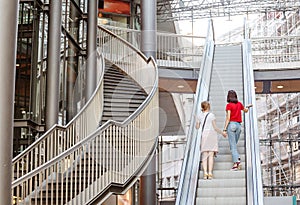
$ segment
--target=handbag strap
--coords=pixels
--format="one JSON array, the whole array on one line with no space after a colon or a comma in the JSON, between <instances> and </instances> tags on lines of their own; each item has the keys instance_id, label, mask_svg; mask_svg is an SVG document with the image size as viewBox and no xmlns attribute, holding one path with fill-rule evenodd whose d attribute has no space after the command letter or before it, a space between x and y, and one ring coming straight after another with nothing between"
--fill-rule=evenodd
<instances>
[{"instance_id":1,"label":"handbag strap","mask_svg":"<svg viewBox=\"0 0 300 205\"><path fill-rule=\"evenodd\" d=\"M202 126L202 132L203 132L205 124L207 118L210 113L209 113L205 116Z\"/></svg>"}]
</instances>

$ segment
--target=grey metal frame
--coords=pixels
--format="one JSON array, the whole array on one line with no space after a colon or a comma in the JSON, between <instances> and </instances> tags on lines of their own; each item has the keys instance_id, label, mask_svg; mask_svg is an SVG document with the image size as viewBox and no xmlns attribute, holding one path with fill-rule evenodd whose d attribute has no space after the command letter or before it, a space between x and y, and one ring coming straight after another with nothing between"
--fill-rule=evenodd
<instances>
[{"instance_id":1,"label":"grey metal frame","mask_svg":"<svg viewBox=\"0 0 300 205\"><path fill-rule=\"evenodd\" d=\"M263 199L262 178L259 141L258 130L257 118L256 103L254 80L254 73L252 67L251 42L248 37L249 37L248 31L246 21L245 22L245 39L243 43L243 57L244 95L244 101L245 105L250 104L254 105L249 110L249 114L244 116L245 126L246 153L247 187L247 205L263 205Z\"/></svg>"}]
</instances>

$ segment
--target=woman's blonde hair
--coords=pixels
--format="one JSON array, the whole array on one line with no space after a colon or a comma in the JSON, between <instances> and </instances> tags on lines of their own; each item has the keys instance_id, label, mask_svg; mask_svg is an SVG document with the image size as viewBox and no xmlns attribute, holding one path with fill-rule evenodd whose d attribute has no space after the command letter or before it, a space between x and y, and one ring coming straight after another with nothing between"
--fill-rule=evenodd
<instances>
[{"instance_id":1,"label":"woman's blonde hair","mask_svg":"<svg viewBox=\"0 0 300 205\"><path fill-rule=\"evenodd\" d=\"M200 110L204 111L208 110L210 107L210 103L208 101L204 101L201 103L201 107L202 109Z\"/></svg>"}]
</instances>

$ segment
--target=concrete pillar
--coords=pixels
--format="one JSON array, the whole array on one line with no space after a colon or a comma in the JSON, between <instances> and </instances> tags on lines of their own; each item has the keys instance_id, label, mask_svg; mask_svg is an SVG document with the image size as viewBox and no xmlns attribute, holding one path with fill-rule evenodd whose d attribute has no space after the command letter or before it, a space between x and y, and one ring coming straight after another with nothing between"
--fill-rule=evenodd
<instances>
[{"instance_id":1,"label":"concrete pillar","mask_svg":"<svg viewBox=\"0 0 300 205\"><path fill-rule=\"evenodd\" d=\"M18 10L19 0L0 0L0 70L0 114L0 131L1 135L0 152L0 194L1 204L12 204L12 198L11 183L12 175L12 155L13 133L14 105L15 85L16 53L16 45L18 14Z\"/></svg>"},{"instance_id":2,"label":"concrete pillar","mask_svg":"<svg viewBox=\"0 0 300 205\"><path fill-rule=\"evenodd\" d=\"M153 56L156 60L157 42L157 35L156 37L157 29L156 8L156 0L141 0L141 28L142 32L141 39L141 51L148 57Z\"/></svg>"},{"instance_id":3,"label":"concrete pillar","mask_svg":"<svg viewBox=\"0 0 300 205\"><path fill-rule=\"evenodd\" d=\"M88 101L94 91L96 87L97 79L96 71L97 67L97 49L96 45L97 35L97 19L98 11L97 0L89 0L88 3L88 30L87 43L88 41L87 50L87 61L86 90L86 101Z\"/></svg>"},{"instance_id":4,"label":"concrete pillar","mask_svg":"<svg viewBox=\"0 0 300 205\"><path fill-rule=\"evenodd\" d=\"M61 31L62 5L62 1L50 0L49 9L50 9L49 14L49 31L48 37L49 35L48 48L48 63L47 72L46 95L46 128L47 130L53 126L54 124L58 123L59 103L59 84L60 58L61 36Z\"/></svg>"}]
</instances>

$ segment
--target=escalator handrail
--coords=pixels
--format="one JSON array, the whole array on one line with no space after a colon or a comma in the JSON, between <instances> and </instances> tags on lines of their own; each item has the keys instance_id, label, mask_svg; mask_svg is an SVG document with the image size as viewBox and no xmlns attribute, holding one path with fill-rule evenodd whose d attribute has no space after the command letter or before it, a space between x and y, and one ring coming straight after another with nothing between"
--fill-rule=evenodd
<instances>
[{"instance_id":1,"label":"escalator handrail","mask_svg":"<svg viewBox=\"0 0 300 205\"><path fill-rule=\"evenodd\" d=\"M198 172L200 164L200 149L201 137L197 134L202 132L202 128L196 129L194 125L195 125L195 116L193 115L198 115L200 111L199 105L203 100L208 100L211 75L212 62L214 50L214 37L213 24L212 20L209 19L207 36L203 55L200 70L196 91L195 99L191 118L191 122L187 137L187 143L185 149L185 153L184 158L181 169L175 205L189 204L193 204L195 199L197 182L198 176Z\"/></svg>"},{"instance_id":2,"label":"escalator handrail","mask_svg":"<svg viewBox=\"0 0 300 205\"><path fill-rule=\"evenodd\" d=\"M262 187L261 164L260 155L259 140L258 131L257 116L256 103L254 83L254 74L252 66L251 43L249 36L246 21L245 22L245 38L243 42L243 54L244 92L244 104L253 104L253 107L249 109L249 114L245 115L245 129L246 151L247 189L247 204L256 205L263 205L263 191Z\"/></svg>"}]
</instances>

